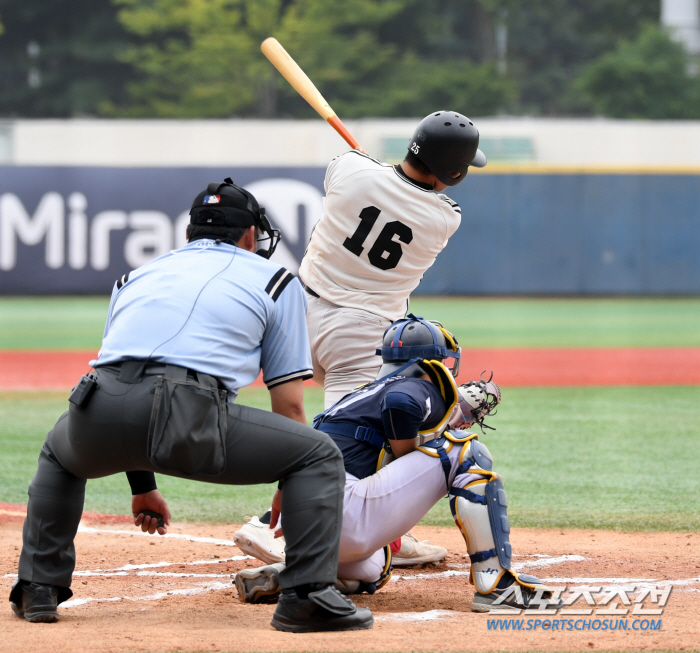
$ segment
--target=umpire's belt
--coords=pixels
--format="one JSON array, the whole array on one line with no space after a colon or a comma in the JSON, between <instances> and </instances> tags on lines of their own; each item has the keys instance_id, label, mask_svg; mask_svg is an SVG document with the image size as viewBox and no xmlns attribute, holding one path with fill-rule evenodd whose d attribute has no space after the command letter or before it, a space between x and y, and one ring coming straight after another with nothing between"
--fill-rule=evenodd
<instances>
[{"instance_id":1,"label":"umpire's belt","mask_svg":"<svg viewBox=\"0 0 700 653\"><path fill-rule=\"evenodd\" d=\"M376 430L368 427L359 426L350 422L323 422L316 427L316 429L326 433L348 437L360 441L365 442L378 449L383 449L385 440L382 434Z\"/></svg>"},{"instance_id":2,"label":"umpire's belt","mask_svg":"<svg viewBox=\"0 0 700 653\"><path fill-rule=\"evenodd\" d=\"M224 388L223 384L216 378L190 369L174 365L157 362L151 362L144 360L128 360L123 362L112 363L104 366L119 370L118 380L123 383L132 384L139 383L144 376L153 376L166 375L172 378L183 380L189 379L197 381L205 385L216 388Z\"/></svg>"}]
</instances>

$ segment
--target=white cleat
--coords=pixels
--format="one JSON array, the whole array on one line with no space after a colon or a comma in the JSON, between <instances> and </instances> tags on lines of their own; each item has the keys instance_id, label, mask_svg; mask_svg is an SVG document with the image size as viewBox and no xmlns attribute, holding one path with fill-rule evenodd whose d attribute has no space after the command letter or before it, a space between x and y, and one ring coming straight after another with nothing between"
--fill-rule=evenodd
<instances>
[{"instance_id":1,"label":"white cleat","mask_svg":"<svg viewBox=\"0 0 700 653\"><path fill-rule=\"evenodd\" d=\"M424 564L444 560L448 552L444 547L434 545L430 545L429 541L418 541L416 537L409 532L401 538L401 546L399 551L392 556L392 567L400 567Z\"/></svg>"},{"instance_id":2,"label":"white cleat","mask_svg":"<svg viewBox=\"0 0 700 653\"><path fill-rule=\"evenodd\" d=\"M269 565L285 561L285 542L284 537L275 539L274 530L270 529L268 524L261 523L258 516L254 516L234 534L233 540L237 547L246 554L250 555Z\"/></svg>"}]
</instances>

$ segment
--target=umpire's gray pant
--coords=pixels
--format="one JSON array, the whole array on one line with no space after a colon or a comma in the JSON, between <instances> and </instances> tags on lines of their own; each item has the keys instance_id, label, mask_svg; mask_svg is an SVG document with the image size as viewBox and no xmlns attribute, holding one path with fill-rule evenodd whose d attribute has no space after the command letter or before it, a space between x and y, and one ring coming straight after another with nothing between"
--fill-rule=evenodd
<instances>
[{"instance_id":1,"label":"umpire's gray pant","mask_svg":"<svg viewBox=\"0 0 700 653\"><path fill-rule=\"evenodd\" d=\"M128 471L161 471L152 466L147 453L147 440L157 376L146 374L133 383L119 381L120 366L106 366L96 369L98 386L86 406L78 408L72 404L49 433L40 453L38 469L29 487L29 500L23 532L23 546L19 562L19 579L69 588L75 565L74 540L82 514L86 480ZM249 407L229 403L227 407L226 468L217 477L171 474L194 480L239 485L267 483L283 480L282 502L287 566L279 577L283 589L309 583L335 583L337 578L338 545L342 522L344 473L343 460L337 447L327 435L282 416Z\"/></svg>"}]
</instances>

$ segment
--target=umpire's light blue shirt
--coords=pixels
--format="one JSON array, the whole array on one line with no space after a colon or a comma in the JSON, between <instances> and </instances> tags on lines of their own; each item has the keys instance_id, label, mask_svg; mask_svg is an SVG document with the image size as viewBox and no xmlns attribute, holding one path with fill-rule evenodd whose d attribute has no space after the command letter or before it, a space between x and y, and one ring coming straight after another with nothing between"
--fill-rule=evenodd
<instances>
[{"instance_id":1,"label":"umpire's light blue shirt","mask_svg":"<svg viewBox=\"0 0 700 653\"><path fill-rule=\"evenodd\" d=\"M254 382L262 367L264 380L269 388L294 379L312 377L312 365L306 325L307 304L304 290L298 280L284 268L255 254L231 245L203 238L156 259L122 278L113 290L102 346L93 367L131 359L141 359L177 365L218 377L234 399L240 388Z\"/></svg>"}]
</instances>

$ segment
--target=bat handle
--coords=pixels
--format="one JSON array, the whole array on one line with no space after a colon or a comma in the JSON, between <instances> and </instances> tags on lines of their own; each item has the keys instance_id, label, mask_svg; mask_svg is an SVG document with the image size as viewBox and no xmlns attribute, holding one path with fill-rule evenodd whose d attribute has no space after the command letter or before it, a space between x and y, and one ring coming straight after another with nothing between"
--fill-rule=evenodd
<instances>
[{"instance_id":1,"label":"bat handle","mask_svg":"<svg viewBox=\"0 0 700 653\"><path fill-rule=\"evenodd\" d=\"M365 151L358 142L352 135L347 128L338 117L337 115L333 115L326 120L341 136L353 149L358 149L365 154Z\"/></svg>"}]
</instances>

